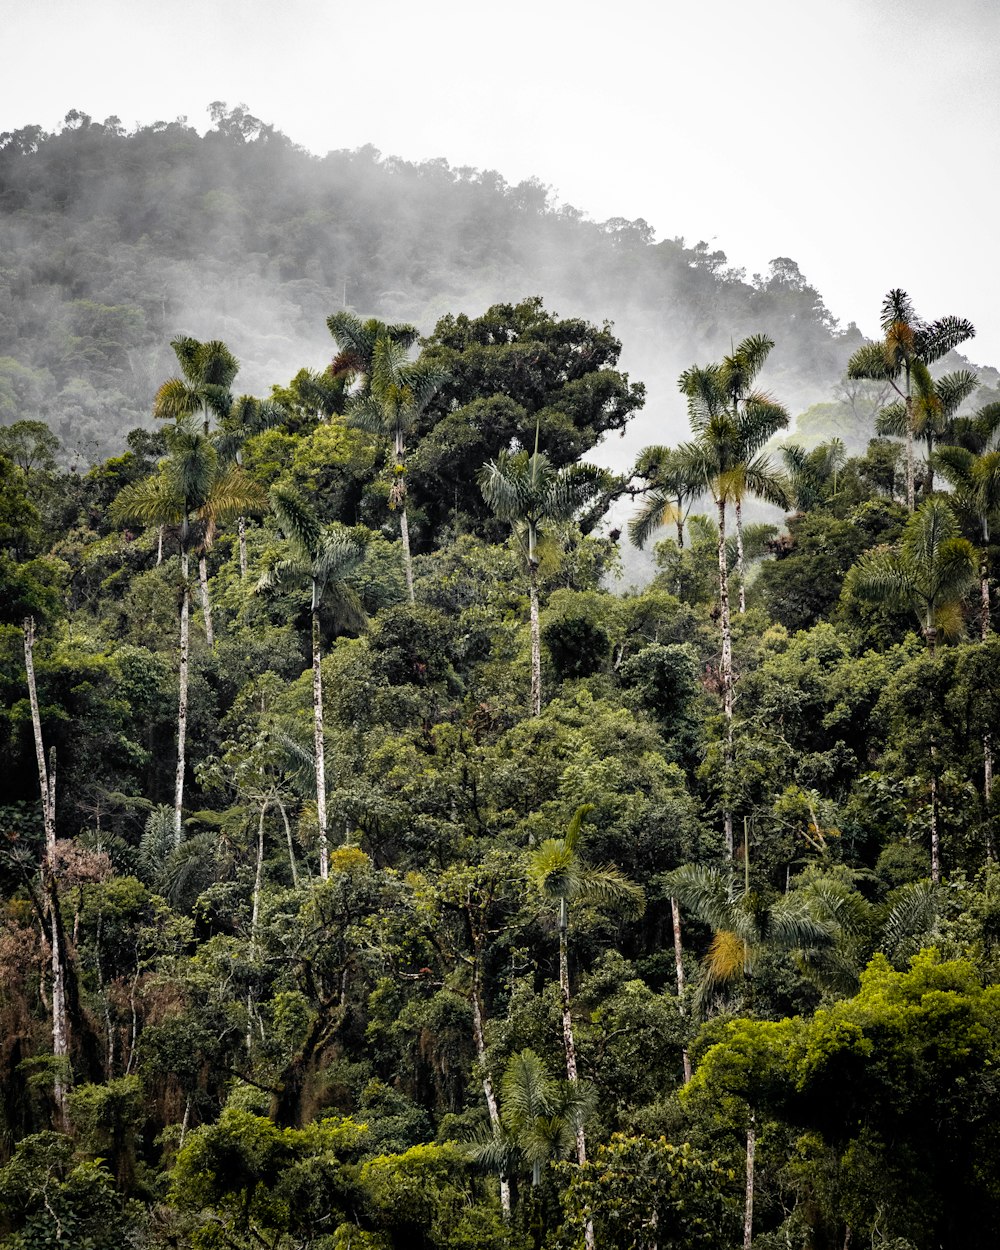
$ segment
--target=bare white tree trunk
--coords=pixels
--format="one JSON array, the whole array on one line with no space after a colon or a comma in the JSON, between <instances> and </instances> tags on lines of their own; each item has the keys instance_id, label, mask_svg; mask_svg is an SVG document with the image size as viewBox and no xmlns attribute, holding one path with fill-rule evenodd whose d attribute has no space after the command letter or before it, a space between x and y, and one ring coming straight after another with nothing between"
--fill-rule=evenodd
<instances>
[{"instance_id":1,"label":"bare white tree trunk","mask_svg":"<svg viewBox=\"0 0 1000 1250\"><path fill-rule=\"evenodd\" d=\"M739 586L739 614L745 614L745 567L742 520L742 500L737 496L734 506L735 510L737 553L737 567Z\"/></svg>"},{"instance_id":2,"label":"bare white tree trunk","mask_svg":"<svg viewBox=\"0 0 1000 1250\"><path fill-rule=\"evenodd\" d=\"M211 605L207 573L207 562L205 554L201 552L198 563L200 595L202 608L206 640L209 648L214 648L214 637Z\"/></svg>"},{"instance_id":3,"label":"bare white tree trunk","mask_svg":"<svg viewBox=\"0 0 1000 1250\"><path fill-rule=\"evenodd\" d=\"M905 398L906 420L906 478L907 508L910 513L915 512L915 474L913 436L913 407L912 398L909 392L909 382L907 378L907 394Z\"/></svg>"},{"instance_id":4,"label":"bare white tree trunk","mask_svg":"<svg viewBox=\"0 0 1000 1250\"><path fill-rule=\"evenodd\" d=\"M540 715L541 709L540 627L539 622L538 571L538 561L533 551L529 556L530 631L531 639L531 715L536 717Z\"/></svg>"},{"instance_id":5,"label":"bare white tree trunk","mask_svg":"<svg viewBox=\"0 0 1000 1250\"><path fill-rule=\"evenodd\" d=\"M164 526L161 524L158 528L157 555L156 566L158 567L162 564L163 558L163 546Z\"/></svg>"},{"instance_id":6,"label":"bare white tree trunk","mask_svg":"<svg viewBox=\"0 0 1000 1250\"><path fill-rule=\"evenodd\" d=\"M401 509L400 518L400 527L403 551L404 569L409 600L411 604L415 602L414 595L412 564L409 535L407 510L404 503Z\"/></svg>"},{"instance_id":7,"label":"bare white tree trunk","mask_svg":"<svg viewBox=\"0 0 1000 1250\"><path fill-rule=\"evenodd\" d=\"M239 557L241 578L245 580L248 572L248 564L246 538L246 529L245 518L241 516L237 522L239 547Z\"/></svg>"},{"instance_id":8,"label":"bare white tree trunk","mask_svg":"<svg viewBox=\"0 0 1000 1250\"><path fill-rule=\"evenodd\" d=\"M732 759L733 720L733 680L732 647L726 539L725 499L721 496L717 501L719 538L718 543L718 556L720 607L721 651L720 672L727 739L725 757L726 776L725 781L726 790L723 813L725 842L728 858L732 861L734 854L733 818L728 793L730 768Z\"/></svg>"},{"instance_id":9,"label":"bare white tree trunk","mask_svg":"<svg viewBox=\"0 0 1000 1250\"><path fill-rule=\"evenodd\" d=\"M500 1113L491 1077L487 1067L484 1022L484 1014L482 1009L477 960L473 970L472 989L473 1026L476 1050L483 1076L482 1081L491 1127L495 1133L499 1133L501 1129ZM500 1197L502 1210L506 1220L511 1217L511 1201L510 1182L503 1174L500 1178Z\"/></svg>"},{"instance_id":10,"label":"bare white tree trunk","mask_svg":"<svg viewBox=\"0 0 1000 1250\"><path fill-rule=\"evenodd\" d=\"M34 619L28 616L23 622L26 671L39 780L46 848L42 874L49 918L52 986L51 1002L52 1012L53 1054L58 1063L53 1087L59 1125L64 1130L68 1124L66 1093L63 1069L67 1067L69 1053L65 987L65 968L60 929L57 892L55 879L56 859L55 803L56 791L55 751L53 747L48 768L46 763L33 659L34 633Z\"/></svg>"},{"instance_id":11,"label":"bare white tree trunk","mask_svg":"<svg viewBox=\"0 0 1000 1250\"><path fill-rule=\"evenodd\" d=\"M313 700L314 710L314 743L319 854L321 879L327 880L329 875L329 853L328 849L324 735L322 690L320 620L314 589L312 616Z\"/></svg>"},{"instance_id":12,"label":"bare white tree trunk","mask_svg":"<svg viewBox=\"0 0 1000 1250\"><path fill-rule=\"evenodd\" d=\"M181 550L182 593L180 613L179 668L179 693L177 739L177 761L175 781L174 832L175 847L180 846L182 839L182 810L183 806L187 717L188 713L189 628L190 622L189 554L186 549Z\"/></svg>"},{"instance_id":13,"label":"bare white tree trunk","mask_svg":"<svg viewBox=\"0 0 1000 1250\"><path fill-rule=\"evenodd\" d=\"M286 808L280 798L275 798L282 818L288 850L290 866L293 884L293 888L298 889L298 876L291 829L287 814Z\"/></svg>"},{"instance_id":14,"label":"bare white tree trunk","mask_svg":"<svg viewBox=\"0 0 1000 1250\"><path fill-rule=\"evenodd\" d=\"M680 912L679 904L677 899L671 898L671 907L677 990L681 1013L685 1012L684 1002L685 980ZM691 1065L688 1051L685 1045L682 1050L684 1077L685 1084L690 1082L692 1074Z\"/></svg>"},{"instance_id":15,"label":"bare white tree trunk","mask_svg":"<svg viewBox=\"0 0 1000 1250\"><path fill-rule=\"evenodd\" d=\"M743 1242L744 1250L750 1250L752 1241L754 1187L755 1149L756 1139L754 1114L751 1112L747 1133L746 1146L746 1183L744 1221L744 1237Z\"/></svg>"}]
</instances>

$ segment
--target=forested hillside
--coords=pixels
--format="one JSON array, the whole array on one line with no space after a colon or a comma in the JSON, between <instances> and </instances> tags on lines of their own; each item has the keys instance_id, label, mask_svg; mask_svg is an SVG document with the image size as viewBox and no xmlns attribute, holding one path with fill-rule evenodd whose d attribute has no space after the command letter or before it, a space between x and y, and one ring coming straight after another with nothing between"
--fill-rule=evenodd
<instances>
[{"instance_id":1,"label":"forested hillside","mask_svg":"<svg viewBox=\"0 0 1000 1250\"><path fill-rule=\"evenodd\" d=\"M241 111L222 110L207 138L178 123L125 133L78 117L54 137L27 130L2 138L4 333L0 486L0 1244L19 1250L617 1249L987 1250L1000 1216L1000 828L994 782L1000 677L996 587L1000 409L991 372L967 368L971 324L888 292L876 342L838 331L786 261L750 285L701 250L649 242L640 223L594 225L546 207L543 189L434 165L408 168L364 152L313 159ZM620 334L626 306L649 345L676 329L669 385L684 427L637 434L647 395ZM639 548L653 552L655 577L639 591L618 573ZM601 439L624 432L634 461L609 471ZM74 459L79 431L112 453ZM830 406L791 424L807 392ZM611 307L583 315L604 290Z\"/></svg>"},{"instance_id":2,"label":"forested hillside","mask_svg":"<svg viewBox=\"0 0 1000 1250\"><path fill-rule=\"evenodd\" d=\"M330 360L323 319L338 308L414 323L425 334L444 313L478 313L496 301L516 302L539 291L560 315L612 321L625 344L625 368L648 383L657 401L626 451L608 450L621 469L643 442L682 433L684 410L675 403L675 377L692 359L716 357L748 332L767 332L777 341L772 374L794 412L832 395L859 334L839 328L792 259L777 258L763 277L731 269L722 251L669 238L659 243L643 220L594 223L535 181L509 186L496 171L451 167L443 160L414 165L367 148L313 157L244 109L216 105L213 128L203 137L185 121L158 122L127 134L115 117L99 123L74 110L56 134L32 125L0 137L0 420L46 419L79 461L119 451L126 431L146 421L157 381L170 369L168 341L179 332L224 339L244 364L244 386L256 392Z\"/></svg>"}]
</instances>

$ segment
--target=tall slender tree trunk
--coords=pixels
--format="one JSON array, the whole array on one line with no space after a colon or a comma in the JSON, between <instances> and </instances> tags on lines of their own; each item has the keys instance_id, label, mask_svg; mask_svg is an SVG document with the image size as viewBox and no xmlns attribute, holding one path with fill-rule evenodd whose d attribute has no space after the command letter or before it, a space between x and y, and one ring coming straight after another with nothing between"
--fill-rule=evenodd
<instances>
[{"instance_id":1,"label":"tall slender tree trunk","mask_svg":"<svg viewBox=\"0 0 1000 1250\"><path fill-rule=\"evenodd\" d=\"M51 992L52 1012L53 1053L57 1062L54 1089L58 1125L65 1130L68 1124L65 1077L69 1053L66 1002L65 965L55 877L56 859L55 805L56 787L55 748L52 749L49 767L46 762L33 660L34 620L28 616L23 623L26 672L39 778L45 840L45 855L42 871L43 884L47 905L50 934L52 988Z\"/></svg>"},{"instance_id":2,"label":"tall slender tree trunk","mask_svg":"<svg viewBox=\"0 0 1000 1250\"><path fill-rule=\"evenodd\" d=\"M400 508L400 526L405 577L410 604L415 603L413 583L412 560L410 546L408 518L406 503L406 491L403 435L401 431L397 429L394 441L394 457L395 479L389 501L395 500Z\"/></svg>"},{"instance_id":3,"label":"tall slender tree trunk","mask_svg":"<svg viewBox=\"0 0 1000 1250\"><path fill-rule=\"evenodd\" d=\"M485 1032L481 992L478 953L473 964L472 986L473 1030L477 1056L482 1073L482 1081L491 1127L495 1133L499 1134L502 1127L498 1104L492 1080L487 1066L486 1057ZM500 1175L500 1199L504 1218L508 1220L511 1216L511 1197L510 1182L506 1175Z\"/></svg>"},{"instance_id":4,"label":"tall slender tree trunk","mask_svg":"<svg viewBox=\"0 0 1000 1250\"><path fill-rule=\"evenodd\" d=\"M572 1026L570 989L568 962L568 901L561 897L559 908L559 968L563 1035L566 1061L567 1077L571 1083L576 1083L578 1079L574 1038ZM578 1127L576 1136L578 1161L581 1165L586 1163L586 1148L584 1130L582 1124Z\"/></svg>"},{"instance_id":5,"label":"tall slender tree trunk","mask_svg":"<svg viewBox=\"0 0 1000 1250\"><path fill-rule=\"evenodd\" d=\"M538 570L537 556L532 552L529 557L530 634L531 638L531 716L538 717L541 711L541 681Z\"/></svg>"},{"instance_id":6,"label":"tall slender tree trunk","mask_svg":"<svg viewBox=\"0 0 1000 1250\"><path fill-rule=\"evenodd\" d=\"M936 748L932 741L931 748L931 763L932 769L930 781L930 837L931 859L931 882L936 885L940 883L941 875L938 788L936 770Z\"/></svg>"},{"instance_id":7,"label":"tall slender tree trunk","mask_svg":"<svg viewBox=\"0 0 1000 1250\"><path fill-rule=\"evenodd\" d=\"M684 1004L685 980L680 910L677 898L671 898L671 908L677 991L681 1014L687 1014ZM692 1074L690 1060L687 1047L683 1046L682 1052L684 1083L690 1082Z\"/></svg>"},{"instance_id":8,"label":"tall slender tree trunk","mask_svg":"<svg viewBox=\"0 0 1000 1250\"><path fill-rule=\"evenodd\" d=\"M245 580L247 576L248 568L248 564L246 538L246 529L245 518L241 516L237 522L239 547L239 557L241 578Z\"/></svg>"},{"instance_id":9,"label":"tall slender tree trunk","mask_svg":"<svg viewBox=\"0 0 1000 1250\"><path fill-rule=\"evenodd\" d=\"M906 478L907 508L911 514L915 511L915 476L914 453L913 414L913 402L910 393L909 373L907 369L907 393L905 397L906 427Z\"/></svg>"},{"instance_id":10,"label":"tall slender tree trunk","mask_svg":"<svg viewBox=\"0 0 1000 1250\"><path fill-rule=\"evenodd\" d=\"M275 798L282 818L287 844L291 874L294 889L298 889L298 876L292 834L286 808L279 796Z\"/></svg>"},{"instance_id":11,"label":"tall slender tree trunk","mask_svg":"<svg viewBox=\"0 0 1000 1250\"><path fill-rule=\"evenodd\" d=\"M744 1250L750 1250L752 1242L755 1166L755 1152L756 1144L755 1115L751 1112L747 1131L746 1146L746 1179L744 1221L744 1237L743 1242Z\"/></svg>"},{"instance_id":12,"label":"tall slender tree trunk","mask_svg":"<svg viewBox=\"0 0 1000 1250\"><path fill-rule=\"evenodd\" d=\"M157 553L156 566L158 567L162 564L163 558L163 546L164 526L161 524L158 528Z\"/></svg>"},{"instance_id":13,"label":"tall slender tree trunk","mask_svg":"<svg viewBox=\"0 0 1000 1250\"><path fill-rule=\"evenodd\" d=\"M322 689L320 624L317 597L317 589L314 582L311 619L313 677L314 735L317 816L319 835L320 878L327 881L329 874L329 858L327 834L327 817Z\"/></svg>"},{"instance_id":14,"label":"tall slender tree trunk","mask_svg":"<svg viewBox=\"0 0 1000 1250\"><path fill-rule=\"evenodd\" d=\"M720 671L726 729L724 809L723 813L725 841L728 858L732 860L734 855L733 819L729 795L729 773L731 769L733 749L733 678L731 629L726 540L725 498L721 495L717 501L719 538L718 543L718 557L720 604L721 654Z\"/></svg>"},{"instance_id":15,"label":"tall slender tree trunk","mask_svg":"<svg viewBox=\"0 0 1000 1250\"><path fill-rule=\"evenodd\" d=\"M685 545L684 538L684 520L680 501L678 501L678 513L676 521L677 543L679 549L683 550Z\"/></svg>"},{"instance_id":16,"label":"tall slender tree trunk","mask_svg":"<svg viewBox=\"0 0 1000 1250\"><path fill-rule=\"evenodd\" d=\"M400 519L400 528L403 552L404 568L408 597L411 604L415 602L413 581L412 560L410 546L407 509L405 503L401 506Z\"/></svg>"},{"instance_id":17,"label":"tall slender tree trunk","mask_svg":"<svg viewBox=\"0 0 1000 1250\"><path fill-rule=\"evenodd\" d=\"M175 781L174 838L175 847L180 846L182 839L182 816L186 754L186 733L188 710L189 633L190 613L189 554L186 547L182 545L181 558L182 591L180 615L179 664L179 692L177 738L177 761Z\"/></svg>"},{"instance_id":18,"label":"tall slender tree trunk","mask_svg":"<svg viewBox=\"0 0 1000 1250\"><path fill-rule=\"evenodd\" d=\"M559 920L559 966L563 1032L566 1060L567 1080L575 1085L578 1080L574 1037L572 1026L568 955L568 902L564 896L560 899ZM577 1159L580 1167L587 1163L585 1131L582 1122L577 1126L576 1135ZM595 1240L593 1221L588 1219L585 1225L585 1250L594 1250Z\"/></svg>"},{"instance_id":19,"label":"tall slender tree trunk","mask_svg":"<svg viewBox=\"0 0 1000 1250\"><path fill-rule=\"evenodd\" d=\"M745 567L742 518L742 500L737 496L734 503L736 528L737 558L737 566L739 586L739 614L745 614Z\"/></svg>"},{"instance_id":20,"label":"tall slender tree trunk","mask_svg":"<svg viewBox=\"0 0 1000 1250\"><path fill-rule=\"evenodd\" d=\"M214 648L214 637L210 596L208 583L206 554L202 552L199 556L198 565L200 594L206 639L209 648Z\"/></svg>"}]
</instances>

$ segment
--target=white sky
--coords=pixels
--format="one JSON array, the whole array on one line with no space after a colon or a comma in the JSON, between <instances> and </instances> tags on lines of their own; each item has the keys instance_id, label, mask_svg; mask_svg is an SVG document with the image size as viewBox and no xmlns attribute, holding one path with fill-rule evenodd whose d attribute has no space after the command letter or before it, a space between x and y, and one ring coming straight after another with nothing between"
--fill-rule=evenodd
<instances>
[{"instance_id":1,"label":"white sky","mask_svg":"<svg viewBox=\"0 0 1000 1250\"><path fill-rule=\"evenodd\" d=\"M979 335L965 350L976 361L1000 365L1000 272L996 236L1000 159L1000 2L978 0L709 0L681 5L671 0L494 0L367 0L9 0L0 0L5 55L0 90L0 131L36 122L53 129L71 107L132 125L185 115L198 129L207 129L210 100L240 103L315 153L372 143L386 153L497 169L511 182L534 175L591 217L644 217L662 237L705 238L752 274L778 254L793 257L836 315L874 335L881 297L892 285L908 289L922 315L960 314L973 319Z\"/></svg>"}]
</instances>

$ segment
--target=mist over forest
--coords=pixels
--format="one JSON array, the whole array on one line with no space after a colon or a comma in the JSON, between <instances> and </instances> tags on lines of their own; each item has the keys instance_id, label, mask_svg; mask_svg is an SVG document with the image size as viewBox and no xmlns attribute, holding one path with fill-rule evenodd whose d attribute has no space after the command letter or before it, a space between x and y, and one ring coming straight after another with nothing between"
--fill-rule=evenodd
<instances>
[{"instance_id":1,"label":"mist over forest","mask_svg":"<svg viewBox=\"0 0 1000 1250\"><path fill-rule=\"evenodd\" d=\"M644 443L674 439L684 429L684 408L675 386L678 373L694 361L715 358L747 333L764 332L776 341L768 383L794 415L815 403L842 401L831 420L852 426L841 385L846 360L862 339L855 326L839 326L792 258L775 258L762 276L729 267L724 251L678 238L654 242L654 228L641 219L593 222L537 179L510 186L497 171L451 167L445 159L408 163L368 147L315 157L245 109L216 103L211 109L214 126L203 136L183 119L125 130L116 117L99 123L74 109L55 134L33 125L0 136L0 421L41 417L60 438L69 458L86 462L121 449L126 431L148 421L155 388L173 367L169 341L179 333L227 342L241 363L240 387L260 395L303 367L323 368L334 352L324 319L338 308L414 325L428 334L443 313L479 314L492 304L539 295L557 315L611 323L623 346L621 368L647 386L647 402L622 441L612 440L595 454L610 467L623 470Z\"/></svg>"}]
</instances>

